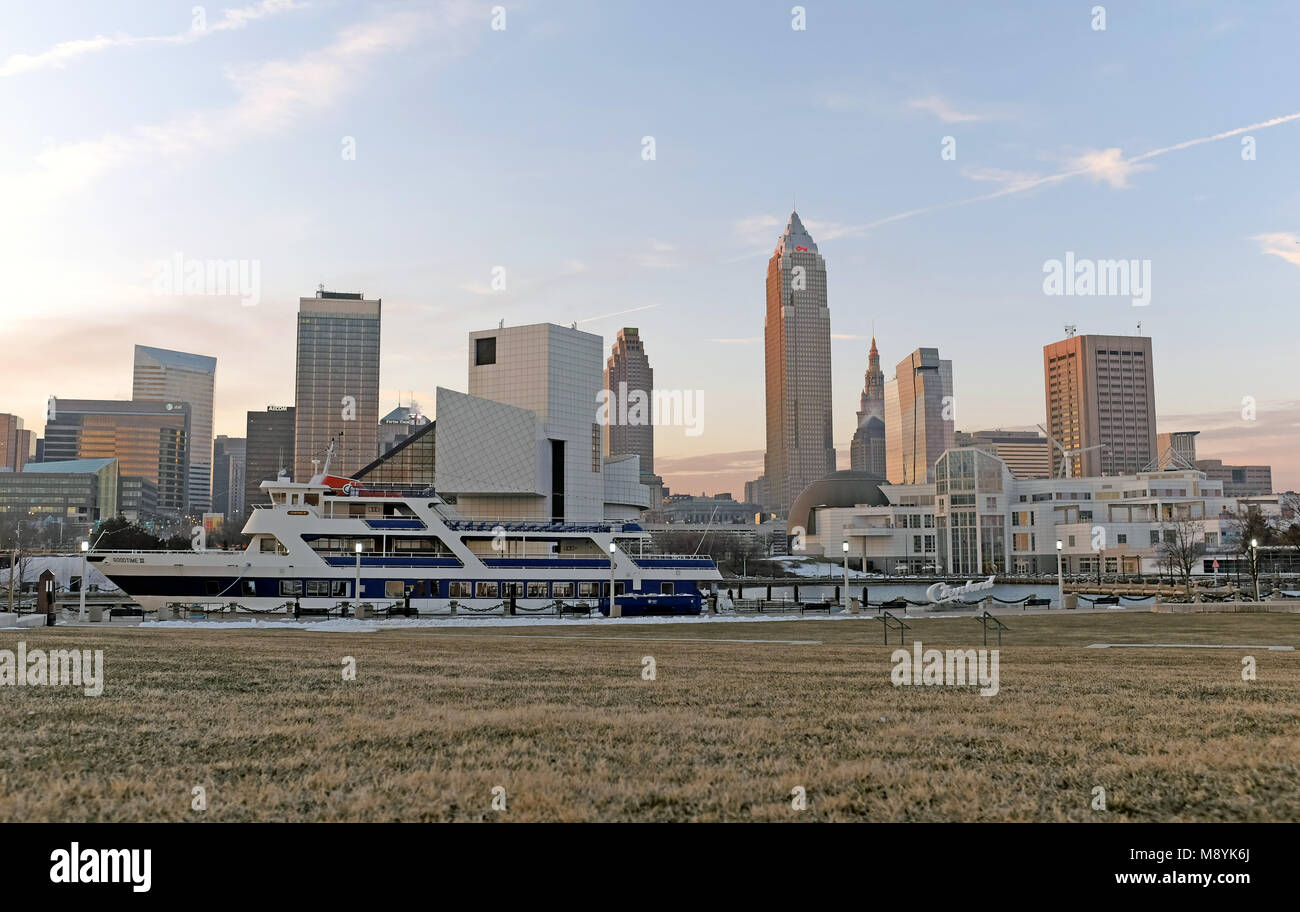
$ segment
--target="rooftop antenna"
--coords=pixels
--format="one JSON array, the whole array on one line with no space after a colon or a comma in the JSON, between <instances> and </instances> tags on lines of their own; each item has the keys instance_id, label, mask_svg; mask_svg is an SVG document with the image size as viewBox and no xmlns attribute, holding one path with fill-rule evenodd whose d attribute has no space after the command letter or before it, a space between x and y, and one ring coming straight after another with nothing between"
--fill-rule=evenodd
<instances>
[{"instance_id":1,"label":"rooftop antenna","mask_svg":"<svg viewBox=\"0 0 1300 912\"><path fill-rule=\"evenodd\" d=\"M1074 337L1077 333L1077 324L1065 324L1064 329L1068 339Z\"/></svg>"},{"instance_id":2,"label":"rooftop antenna","mask_svg":"<svg viewBox=\"0 0 1300 912\"><path fill-rule=\"evenodd\" d=\"M501 318L500 322L499 323L499 329L503 329L504 327L504 318Z\"/></svg>"},{"instance_id":3,"label":"rooftop antenna","mask_svg":"<svg viewBox=\"0 0 1300 912\"><path fill-rule=\"evenodd\" d=\"M1137 333L1139 336L1141 335L1142 325L1141 321L1137 321Z\"/></svg>"}]
</instances>

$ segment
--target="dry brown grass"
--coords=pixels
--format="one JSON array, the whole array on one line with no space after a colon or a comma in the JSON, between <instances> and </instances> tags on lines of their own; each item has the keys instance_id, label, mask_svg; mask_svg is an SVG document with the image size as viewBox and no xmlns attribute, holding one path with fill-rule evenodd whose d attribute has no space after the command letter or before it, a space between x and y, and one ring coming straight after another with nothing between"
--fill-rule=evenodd
<instances>
[{"instance_id":1,"label":"dry brown grass","mask_svg":"<svg viewBox=\"0 0 1300 912\"><path fill-rule=\"evenodd\" d=\"M987 699L968 688L891 686L889 656L875 621L412 631L354 634L258 631L59 629L0 633L0 646L104 648L107 681L103 697L89 699L73 688L0 688L0 820L1111 820L1296 820L1300 813L1300 654L1256 651L1258 681L1242 682L1240 650L1080 649L1090 642L1296 643L1296 616L1083 615L1008 619L1013 629L1001 654L1001 693ZM913 622L926 646L978 646L978 625L965 618ZM668 636L821 640L810 646L606 639L514 638L510 634L582 637ZM357 658L358 681L341 681L341 657ZM194 785L207 789L207 812L189 809ZM1106 788L1109 811L1091 810L1093 786ZM791 810L791 788L807 788L807 811ZM656 658L658 680L641 680L641 658ZM507 789L508 811L491 811L492 789Z\"/></svg>"}]
</instances>

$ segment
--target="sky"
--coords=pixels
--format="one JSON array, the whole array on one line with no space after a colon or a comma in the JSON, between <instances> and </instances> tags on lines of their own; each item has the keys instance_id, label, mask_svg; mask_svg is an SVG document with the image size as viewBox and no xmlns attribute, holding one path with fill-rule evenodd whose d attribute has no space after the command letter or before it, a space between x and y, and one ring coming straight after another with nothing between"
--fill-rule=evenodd
<instances>
[{"instance_id":1,"label":"sky","mask_svg":"<svg viewBox=\"0 0 1300 912\"><path fill-rule=\"evenodd\" d=\"M1300 396L1295 385L1300 248L1300 6L1287 2L1107 3L1102 24L1092 2L950 3L805 2L801 21L789 2L347 2L343 0L246 0L240 5L5 0L0 6L0 201L1 338L0 405L40 431L47 396L129 398L134 343L216 356L216 433L243 436L246 410L292 403L296 302L319 287L383 298L381 413L412 399L432 410L435 388L467 389L467 333L499 324L574 323L611 343L620 326L639 327L660 388L702 392L701 429L658 427L655 469L675 493L735 493L763 471L765 264L795 205L826 259L831 320L835 442L845 466L874 326L886 375L917 346L952 360L958 429L1027 428L1045 420L1041 350L1065 331L1152 336L1159 430L1200 430L1198 456L1273 466L1276 489L1300 489ZM1044 264L1074 258L1149 263L1149 301L1136 307L1132 295L1048 295ZM258 278L255 295L174 293L161 263L240 260Z\"/></svg>"}]
</instances>

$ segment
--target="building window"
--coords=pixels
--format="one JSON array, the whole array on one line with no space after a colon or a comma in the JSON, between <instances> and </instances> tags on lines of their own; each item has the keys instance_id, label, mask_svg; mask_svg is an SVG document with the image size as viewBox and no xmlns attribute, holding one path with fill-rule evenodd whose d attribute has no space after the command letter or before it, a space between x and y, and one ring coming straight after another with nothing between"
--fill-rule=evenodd
<instances>
[{"instance_id":1,"label":"building window","mask_svg":"<svg viewBox=\"0 0 1300 912\"><path fill-rule=\"evenodd\" d=\"M475 366L488 365L492 365L496 363L496 337L487 337L475 339Z\"/></svg>"},{"instance_id":2,"label":"building window","mask_svg":"<svg viewBox=\"0 0 1300 912\"><path fill-rule=\"evenodd\" d=\"M1127 534L1117 534L1117 544L1127 544Z\"/></svg>"},{"instance_id":3,"label":"building window","mask_svg":"<svg viewBox=\"0 0 1300 912\"><path fill-rule=\"evenodd\" d=\"M598 473L601 471L601 425L597 423L592 425L592 473Z\"/></svg>"}]
</instances>

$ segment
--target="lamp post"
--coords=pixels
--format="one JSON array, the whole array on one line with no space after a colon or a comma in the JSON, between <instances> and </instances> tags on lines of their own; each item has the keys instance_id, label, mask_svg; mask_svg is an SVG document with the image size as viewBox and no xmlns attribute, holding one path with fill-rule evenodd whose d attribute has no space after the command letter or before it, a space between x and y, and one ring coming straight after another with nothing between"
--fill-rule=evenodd
<instances>
[{"instance_id":1,"label":"lamp post","mask_svg":"<svg viewBox=\"0 0 1300 912\"><path fill-rule=\"evenodd\" d=\"M847 540L842 540L842 548L844 564L843 571L844 575L843 598L842 610L847 613L848 609L849 591L848 560L849 544Z\"/></svg>"},{"instance_id":2,"label":"lamp post","mask_svg":"<svg viewBox=\"0 0 1300 912\"><path fill-rule=\"evenodd\" d=\"M88 563L87 556L90 544L88 540L83 540L80 544L80 548L82 559L82 571L81 580L79 588L79 608L78 621L84 621L86 617L86 592L88 580Z\"/></svg>"},{"instance_id":3,"label":"lamp post","mask_svg":"<svg viewBox=\"0 0 1300 912\"><path fill-rule=\"evenodd\" d=\"M355 603L359 607L361 600L361 576L360 572L361 566L361 556L363 549L363 544L359 541L354 545L355 557ZM357 611L354 610L354 616Z\"/></svg>"},{"instance_id":4,"label":"lamp post","mask_svg":"<svg viewBox=\"0 0 1300 912\"><path fill-rule=\"evenodd\" d=\"M1258 543L1258 539L1251 539L1251 573L1254 585L1254 594L1256 603L1260 601L1259 593L1258 570L1258 558L1257 553Z\"/></svg>"},{"instance_id":5,"label":"lamp post","mask_svg":"<svg viewBox=\"0 0 1300 912\"><path fill-rule=\"evenodd\" d=\"M615 542L611 541L609 545L610 563L610 586L609 593L610 597L609 610L609 618L621 617L616 604L615 593L615 576L616 564L615 560L617 549Z\"/></svg>"},{"instance_id":6,"label":"lamp post","mask_svg":"<svg viewBox=\"0 0 1300 912\"><path fill-rule=\"evenodd\" d=\"M1058 570L1058 608L1064 608L1063 587L1063 562L1062 555L1063 541L1057 538L1056 543Z\"/></svg>"}]
</instances>

